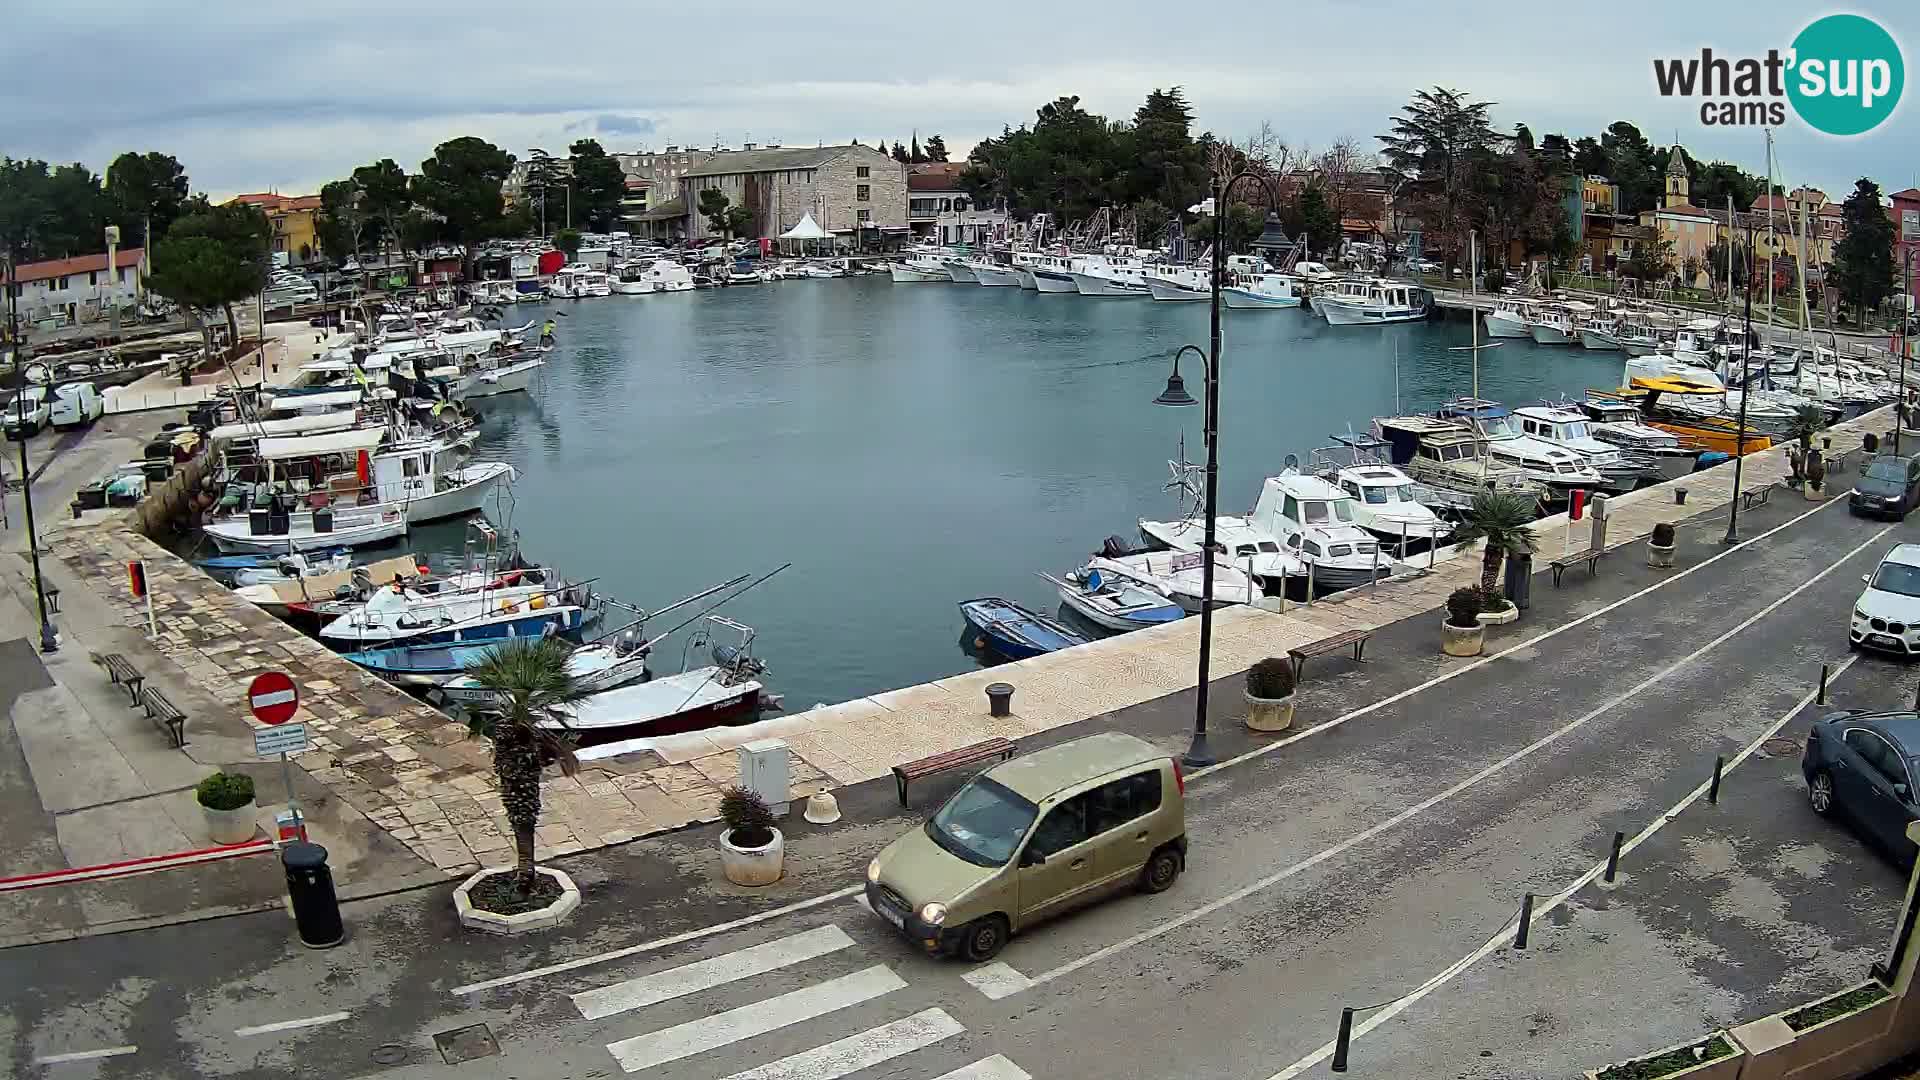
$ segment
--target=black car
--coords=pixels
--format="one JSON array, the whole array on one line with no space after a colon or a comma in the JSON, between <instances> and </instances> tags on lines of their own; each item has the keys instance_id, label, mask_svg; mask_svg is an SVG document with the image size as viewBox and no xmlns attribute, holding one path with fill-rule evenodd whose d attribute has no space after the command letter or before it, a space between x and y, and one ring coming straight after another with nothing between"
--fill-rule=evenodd
<instances>
[{"instance_id":1,"label":"black car","mask_svg":"<svg viewBox=\"0 0 1920 1080\"><path fill-rule=\"evenodd\" d=\"M1912 863L1917 848L1907 835L1908 826L1920 817L1913 781L1920 768L1920 717L1913 713L1871 713L1857 711L1832 714L1814 722L1801 763L1811 807L1822 816L1843 815L1878 845L1904 863Z\"/></svg>"},{"instance_id":2,"label":"black car","mask_svg":"<svg viewBox=\"0 0 1920 1080\"><path fill-rule=\"evenodd\" d=\"M1905 457L1885 455L1871 459L1849 498L1849 512L1861 515L1888 516L1900 519L1920 504L1920 457Z\"/></svg>"}]
</instances>

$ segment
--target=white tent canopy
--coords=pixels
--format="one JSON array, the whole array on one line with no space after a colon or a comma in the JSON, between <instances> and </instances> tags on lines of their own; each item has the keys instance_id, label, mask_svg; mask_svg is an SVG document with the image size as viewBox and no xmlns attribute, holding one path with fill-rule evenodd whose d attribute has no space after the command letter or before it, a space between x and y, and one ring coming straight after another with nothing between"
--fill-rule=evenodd
<instances>
[{"instance_id":1,"label":"white tent canopy","mask_svg":"<svg viewBox=\"0 0 1920 1080\"><path fill-rule=\"evenodd\" d=\"M830 238L831 234L819 226L808 211L793 228L779 235L779 239L786 240L821 240Z\"/></svg>"}]
</instances>

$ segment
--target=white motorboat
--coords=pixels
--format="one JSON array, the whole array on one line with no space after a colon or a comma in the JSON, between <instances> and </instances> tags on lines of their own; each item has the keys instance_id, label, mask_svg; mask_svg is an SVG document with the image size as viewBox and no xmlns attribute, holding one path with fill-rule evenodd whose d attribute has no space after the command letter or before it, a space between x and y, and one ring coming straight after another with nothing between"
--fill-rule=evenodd
<instances>
[{"instance_id":1,"label":"white motorboat","mask_svg":"<svg viewBox=\"0 0 1920 1080\"><path fill-rule=\"evenodd\" d=\"M1205 301L1211 298L1212 273L1209 267L1160 264L1146 268L1144 277L1153 300L1172 302Z\"/></svg>"},{"instance_id":2,"label":"white motorboat","mask_svg":"<svg viewBox=\"0 0 1920 1080\"><path fill-rule=\"evenodd\" d=\"M607 297L613 294L608 274L599 269L589 269L579 275L577 296L583 298Z\"/></svg>"},{"instance_id":3,"label":"white motorboat","mask_svg":"<svg viewBox=\"0 0 1920 1080\"><path fill-rule=\"evenodd\" d=\"M596 694L635 682L647 680L651 676L647 668L648 651L623 643L603 643L580 646L567 653L565 668L573 676L576 689L586 694ZM485 707L496 702L498 694L481 686L470 675L461 675L440 684L440 690L446 699L465 708Z\"/></svg>"},{"instance_id":4,"label":"white motorboat","mask_svg":"<svg viewBox=\"0 0 1920 1080\"><path fill-rule=\"evenodd\" d=\"M295 551L283 555L270 566L243 568L233 572L232 581L236 588L254 585L269 585L301 579L310 579L351 570L353 564L350 552L336 551L329 555L316 554L311 556Z\"/></svg>"},{"instance_id":5,"label":"white motorboat","mask_svg":"<svg viewBox=\"0 0 1920 1080\"><path fill-rule=\"evenodd\" d=\"M1035 280L1035 287L1038 292L1055 294L1074 293L1078 292L1073 273L1083 256L1053 255L1043 255L1036 258L1028 269Z\"/></svg>"},{"instance_id":6,"label":"white motorboat","mask_svg":"<svg viewBox=\"0 0 1920 1080\"><path fill-rule=\"evenodd\" d=\"M1216 562L1230 565L1246 574L1264 593L1277 594L1284 590L1287 578L1304 575L1304 562L1284 549L1281 540L1269 532L1255 527L1244 517L1222 515L1215 518L1215 542L1220 553ZM1177 552L1198 554L1204 543L1204 520L1188 518L1176 521L1139 521L1141 536L1150 544Z\"/></svg>"},{"instance_id":7,"label":"white motorboat","mask_svg":"<svg viewBox=\"0 0 1920 1080\"><path fill-rule=\"evenodd\" d=\"M1430 294L1422 287L1399 282L1379 281L1370 284L1363 297L1353 298L1336 294L1316 304L1316 310L1332 325L1379 325L1417 321L1427 317L1431 304Z\"/></svg>"},{"instance_id":8,"label":"white motorboat","mask_svg":"<svg viewBox=\"0 0 1920 1080\"><path fill-rule=\"evenodd\" d=\"M951 282L958 283L972 283L977 284L978 280L968 259L956 257L949 257L944 262L945 270Z\"/></svg>"},{"instance_id":9,"label":"white motorboat","mask_svg":"<svg viewBox=\"0 0 1920 1080\"><path fill-rule=\"evenodd\" d=\"M1531 336L1529 327L1536 316L1533 303L1523 299L1496 299L1494 308L1485 313L1484 320L1489 337L1498 338L1525 338Z\"/></svg>"},{"instance_id":10,"label":"white motorboat","mask_svg":"<svg viewBox=\"0 0 1920 1080\"><path fill-rule=\"evenodd\" d=\"M888 264L891 281L898 283L939 282L951 283L953 279L947 271L946 264L951 256L941 249L921 249L909 252L905 260Z\"/></svg>"},{"instance_id":11,"label":"white motorboat","mask_svg":"<svg viewBox=\"0 0 1920 1080\"><path fill-rule=\"evenodd\" d=\"M510 637L545 636L550 625L560 633L575 633L585 621L583 607L562 602L557 591L545 585L517 585L441 594L419 594L405 585L380 585L366 601L353 606L321 628L320 640L335 647L353 649L376 648L396 644L427 644L486 641Z\"/></svg>"},{"instance_id":12,"label":"white motorboat","mask_svg":"<svg viewBox=\"0 0 1920 1080\"><path fill-rule=\"evenodd\" d=\"M1482 490L1496 490L1542 498L1546 490L1517 468L1492 459L1488 451L1488 440L1461 423L1428 416L1410 415L1374 418L1373 433L1390 447L1391 463L1403 469L1418 482L1443 491L1470 497Z\"/></svg>"},{"instance_id":13,"label":"white motorboat","mask_svg":"<svg viewBox=\"0 0 1920 1080\"><path fill-rule=\"evenodd\" d=\"M767 706L777 706L778 696L767 694L761 681L767 667L750 652L754 631L748 626L710 614L706 620L741 633L739 645L716 644L711 651L714 664L618 687L595 694L573 708L560 722L543 721L540 726L570 732L582 747L630 739L681 733L743 722Z\"/></svg>"},{"instance_id":14,"label":"white motorboat","mask_svg":"<svg viewBox=\"0 0 1920 1080\"><path fill-rule=\"evenodd\" d=\"M1589 432L1595 439L1629 452L1654 460L1661 479L1670 480L1691 473L1702 449L1698 446L1688 447L1677 434L1641 422L1641 410L1636 404L1616 398L1589 398L1578 405L1590 422Z\"/></svg>"},{"instance_id":15,"label":"white motorboat","mask_svg":"<svg viewBox=\"0 0 1920 1080\"><path fill-rule=\"evenodd\" d=\"M989 258L982 257L971 260L969 266L977 283L983 286L1000 287L1019 287L1020 281L1018 273L1009 265L1000 264Z\"/></svg>"},{"instance_id":16,"label":"white motorboat","mask_svg":"<svg viewBox=\"0 0 1920 1080\"><path fill-rule=\"evenodd\" d=\"M1018 278L1021 288L1029 290L1037 290L1037 283L1032 269L1039 259L1043 257L1042 251L1022 250L1013 252L1011 259L1011 265Z\"/></svg>"},{"instance_id":17,"label":"white motorboat","mask_svg":"<svg viewBox=\"0 0 1920 1080\"><path fill-rule=\"evenodd\" d=\"M1133 259L1093 255L1082 257L1071 273L1076 290L1081 296L1113 298L1141 298L1151 296L1145 278L1145 267Z\"/></svg>"},{"instance_id":18,"label":"white motorboat","mask_svg":"<svg viewBox=\"0 0 1920 1080\"><path fill-rule=\"evenodd\" d=\"M1392 556L1381 552L1376 538L1358 525L1354 502L1342 489L1314 476L1291 471L1266 479L1248 522L1281 540L1282 546L1304 563L1313 594L1356 586L1394 573Z\"/></svg>"},{"instance_id":19,"label":"white motorboat","mask_svg":"<svg viewBox=\"0 0 1920 1080\"><path fill-rule=\"evenodd\" d=\"M526 391L539 370L547 362L538 354L516 354L497 358L489 357L467 369L450 387L450 394L456 400L493 396L506 393Z\"/></svg>"},{"instance_id":20,"label":"white motorboat","mask_svg":"<svg viewBox=\"0 0 1920 1080\"><path fill-rule=\"evenodd\" d=\"M1614 319L1589 316L1575 321L1575 332L1579 342L1586 350L1605 351L1612 351L1621 349L1620 339L1616 336L1617 324Z\"/></svg>"},{"instance_id":21,"label":"white motorboat","mask_svg":"<svg viewBox=\"0 0 1920 1080\"><path fill-rule=\"evenodd\" d=\"M1157 592L1170 598L1186 611L1197 613L1202 607L1204 565L1199 552L1139 552L1110 540L1102 553L1091 558L1083 570L1116 571L1145 583ZM1260 593L1254 583L1240 570L1216 557L1213 570L1212 606L1250 603Z\"/></svg>"},{"instance_id":22,"label":"white motorboat","mask_svg":"<svg viewBox=\"0 0 1920 1080\"><path fill-rule=\"evenodd\" d=\"M1465 424L1487 441L1487 453L1496 461L1519 469L1530 479L1545 486L1551 499L1562 502L1575 488L1591 491L1602 487L1602 477L1581 454L1524 432L1509 409L1500 403L1470 398L1460 398L1445 404L1437 412L1438 418Z\"/></svg>"},{"instance_id":23,"label":"white motorboat","mask_svg":"<svg viewBox=\"0 0 1920 1080\"><path fill-rule=\"evenodd\" d=\"M1514 418L1525 435L1544 440L1581 456L1601 477L1603 490L1618 493L1632 492L1642 484L1660 478L1659 464L1653 457L1624 450L1613 443L1595 438L1586 415L1570 407L1543 405L1513 409Z\"/></svg>"},{"instance_id":24,"label":"white motorboat","mask_svg":"<svg viewBox=\"0 0 1920 1080\"><path fill-rule=\"evenodd\" d=\"M1572 345L1576 339L1575 321L1577 316L1592 312L1592 307L1579 302L1561 303L1548 302L1538 305L1535 316L1528 326L1530 335L1536 343L1546 345Z\"/></svg>"},{"instance_id":25,"label":"white motorboat","mask_svg":"<svg viewBox=\"0 0 1920 1080\"><path fill-rule=\"evenodd\" d=\"M1126 631L1178 620L1187 613L1180 605L1145 581L1111 569L1083 568L1068 573L1063 580L1045 574L1039 575L1056 586L1063 604L1082 618L1105 629Z\"/></svg>"},{"instance_id":26,"label":"white motorboat","mask_svg":"<svg viewBox=\"0 0 1920 1080\"><path fill-rule=\"evenodd\" d=\"M1453 525L1441 518L1437 507L1455 511L1466 501L1460 496L1421 485L1389 461L1389 447L1383 441L1364 435L1334 436L1337 445L1314 450L1312 460L1315 473L1350 496L1355 522L1397 552L1413 542L1435 543L1451 534Z\"/></svg>"},{"instance_id":27,"label":"white motorboat","mask_svg":"<svg viewBox=\"0 0 1920 1080\"><path fill-rule=\"evenodd\" d=\"M1222 296L1225 307L1241 310L1281 310L1299 308L1303 299L1296 290L1294 276L1278 273L1236 274L1232 284L1223 287Z\"/></svg>"}]
</instances>

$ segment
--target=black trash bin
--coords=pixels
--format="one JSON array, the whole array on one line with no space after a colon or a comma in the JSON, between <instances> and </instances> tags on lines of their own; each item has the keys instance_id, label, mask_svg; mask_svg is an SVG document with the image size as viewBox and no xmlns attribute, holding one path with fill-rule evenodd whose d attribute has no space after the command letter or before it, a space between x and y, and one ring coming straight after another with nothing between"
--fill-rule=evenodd
<instances>
[{"instance_id":1,"label":"black trash bin","mask_svg":"<svg viewBox=\"0 0 1920 1080\"><path fill-rule=\"evenodd\" d=\"M1532 572L1532 555L1524 553L1508 555L1505 567L1504 590L1510 602L1518 609L1524 611L1530 607L1530 587Z\"/></svg>"},{"instance_id":2,"label":"black trash bin","mask_svg":"<svg viewBox=\"0 0 1920 1080\"><path fill-rule=\"evenodd\" d=\"M345 934L334 885L326 862L327 852L323 846L307 842L293 842L282 848L282 856L290 901L301 942L311 948L327 948L340 944Z\"/></svg>"}]
</instances>

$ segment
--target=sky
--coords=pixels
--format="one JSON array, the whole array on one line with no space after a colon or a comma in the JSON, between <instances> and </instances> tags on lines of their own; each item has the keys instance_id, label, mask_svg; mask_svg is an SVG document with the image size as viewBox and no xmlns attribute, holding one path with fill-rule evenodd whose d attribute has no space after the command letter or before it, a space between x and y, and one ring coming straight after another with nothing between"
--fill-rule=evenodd
<instances>
[{"instance_id":1,"label":"sky","mask_svg":"<svg viewBox=\"0 0 1920 1080\"><path fill-rule=\"evenodd\" d=\"M1073 93L1092 111L1125 118L1153 87L1182 86L1196 111L1196 128L1243 140L1266 122L1291 145L1317 147L1350 136L1369 149L1413 90L1440 83L1493 103L1496 126L1580 136L1629 119L1658 146L1679 140L1693 157L1765 171L1761 130L1702 126L1697 103L1660 98L1651 72L1654 57L1755 55L1786 46L1813 16L1843 9L1875 18L1911 51L1920 40L1920 6L1885 3L1830 9L1776 1L1579 4L1237 2L1201 7L1109 0L1097 6L971 0L961 5L893 5L843 0L680 3L571 0L559 7L478 0L334 0L321 4L263 4L253 0L70 0L15 5L0 18L0 154L103 167L122 150L161 150L181 159L197 190L219 197L252 190L305 195L363 163L390 156L412 172L441 140L476 134L521 156L534 145L560 154L571 140L593 136L612 152L690 144L877 142L939 132L957 156L979 139L1031 121L1040 104ZM1906 102L1875 131L1847 140L1818 134L1791 115L1777 137L1777 159L1786 185L1812 184L1839 198L1863 174L1890 191L1920 184L1920 110Z\"/></svg>"}]
</instances>

